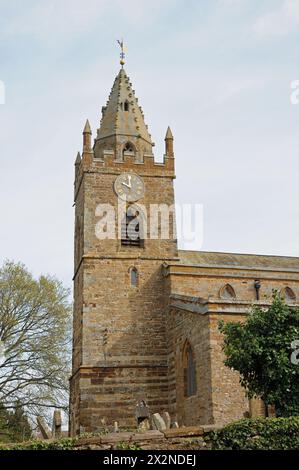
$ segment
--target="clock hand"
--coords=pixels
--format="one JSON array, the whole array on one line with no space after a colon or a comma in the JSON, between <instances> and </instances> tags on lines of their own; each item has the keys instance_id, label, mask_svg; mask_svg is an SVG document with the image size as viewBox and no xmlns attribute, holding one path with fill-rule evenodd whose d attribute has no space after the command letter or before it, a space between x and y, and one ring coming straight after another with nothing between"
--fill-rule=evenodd
<instances>
[{"instance_id":1,"label":"clock hand","mask_svg":"<svg viewBox=\"0 0 299 470\"><path fill-rule=\"evenodd\" d=\"M128 183L122 182L122 184L130 189L131 189L131 175L128 175Z\"/></svg>"}]
</instances>

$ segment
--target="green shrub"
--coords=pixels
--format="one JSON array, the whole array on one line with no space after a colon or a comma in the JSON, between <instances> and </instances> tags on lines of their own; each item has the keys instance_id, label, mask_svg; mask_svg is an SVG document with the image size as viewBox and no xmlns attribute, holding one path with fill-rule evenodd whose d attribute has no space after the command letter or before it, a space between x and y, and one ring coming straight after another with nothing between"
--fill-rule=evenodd
<instances>
[{"instance_id":1,"label":"green shrub","mask_svg":"<svg viewBox=\"0 0 299 470\"><path fill-rule=\"evenodd\" d=\"M140 448L139 444L131 442L119 442L117 445L117 450L141 450L141 446Z\"/></svg>"},{"instance_id":2,"label":"green shrub","mask_svg":"<svg viewBox=\"0 0 299 470\"><path fill-rule=\"evenodd\" d=\"M211 432L204 438L211 446L213 450L292 450L299 449L299 416L286 418L266 418L244 419L226 426L222 430Z\"/></svg>"},{"instance_id":3,"label":"green shrub","mask_svg":"<svg viewBox=\"0 0 299 470\"><path fill-rule=\"evenodd\" d=\"M73 449L76 439L68 438L64 438L59 440L53 441L39 440L35 440L21 443L9 444L0 444L0 451L5 450L69 450Z\"/></svg>"}]
</instances>

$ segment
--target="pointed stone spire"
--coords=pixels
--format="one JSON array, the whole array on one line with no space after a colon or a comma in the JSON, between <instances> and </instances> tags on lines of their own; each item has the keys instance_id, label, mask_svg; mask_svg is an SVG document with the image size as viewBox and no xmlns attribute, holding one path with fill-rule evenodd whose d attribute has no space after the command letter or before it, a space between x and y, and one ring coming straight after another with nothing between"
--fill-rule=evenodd
<instances>
[{"instance_id":1,"label":"pointed stone spire","mask_svg":"<svg viewBox=\"0 0 299 470\"><path fill-rule=\"evenodd\" d=\"M79 166L81 163L81 157L80 152L78 152L75 162L75 166Z\"/></svg>"},{"instance_id":2,"label":"pointed stone spire","mask_svg":"<svg viewBox=\"0 0 299 470\"><path fill-rule=\"evenodd\" d=\"M168 126L165 138L165 152L166 156L171 157L175 156L174 155L173 144L173 135L171 130L169 126Z\"/></svg>"},{"instance_id":3,"label":"pointed stone spire","mask_svg":"<svg viewBox=\"0 0 299 470\"><path fill-rule=\"evenodd\" d=\"M107 104L102 109L102 118L100 126L97 133L96 145L99 150L104 146L104 141L113 147L117 153L121 153L123 148L128 141L136 148L136 153L145 154L143 153L152 154L153 143L144 120L142 109L139 105L130 81L123 67L119 72L114 82Z\"/></svg>"},{"instance_id":4,"label":"pointed stone spire","mask_svg":"<svg viewBox=\"0 0 299 470\"><path fill-rule=\"evenodd\" d=\"M91 137L92 133L90 125L89 120L87 119L83 132L83 152L90 152L91 150Z\"/></svg>"}]
</instances>

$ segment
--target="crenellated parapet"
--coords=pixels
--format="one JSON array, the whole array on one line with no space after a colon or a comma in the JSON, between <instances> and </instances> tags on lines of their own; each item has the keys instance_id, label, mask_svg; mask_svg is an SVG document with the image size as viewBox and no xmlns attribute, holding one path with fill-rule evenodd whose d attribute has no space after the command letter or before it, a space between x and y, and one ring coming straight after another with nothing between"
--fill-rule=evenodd
<instances>
[{"instance_id":1,"label":"crenellated parapet","mask_svg":"<svg viewBox=\"0 0 299 470\"><path fill-rule=\"evenodd\" d=\"M123 172L135 172L143 176L153 176L175 178L175 161L173 147L173 136L169 126L165 138L165 154L162 162L155 161L154 153L140 152L140 147L139 145L139 153L134 146L120 151L119 144L112 146L113 139L111 135L111 148L103 148L99 149L96 138L93 148L91 146L91 140L92 132L88 119L83 130L83 149L82 156L78 153L75 163L75 200L84 172L107 173L119 174ZM107 147L107 138L104 143Z\"/></svg>"}]
</instances>

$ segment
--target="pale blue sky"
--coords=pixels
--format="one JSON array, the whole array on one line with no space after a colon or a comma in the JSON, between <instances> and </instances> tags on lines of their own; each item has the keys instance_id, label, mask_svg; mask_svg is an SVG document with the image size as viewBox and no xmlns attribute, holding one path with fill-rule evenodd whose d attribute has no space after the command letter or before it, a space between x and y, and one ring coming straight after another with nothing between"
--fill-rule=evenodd
<instances>
[{"instance_id":1,"label":"pale blue sky","mask_svg":"<svg viewBox=\"0 0 299 470\"><path fill-rule=\"evenodd\" d=\"M0 105L1 211L0 257L21 260L36 274L43 272L55 274L71 286L73 254L73 164L77 151L82 149L82 128L88 116L94 132L99 124L101 106L105 104L114 79L119 69L117 39L123 36L128 46L126 70L145 113L145 118L156 145L156 159L162 159L165 130L169 124L174 132L177 171L176 198L178 203L194 202L204 204L204 250L280 254L299 256L298 177L299 161L299 106L290 104L291 82L299 79L299 0L87 0L0 0L0 78L6 85L6 105Z\"/></svg>"}]
</instances>

